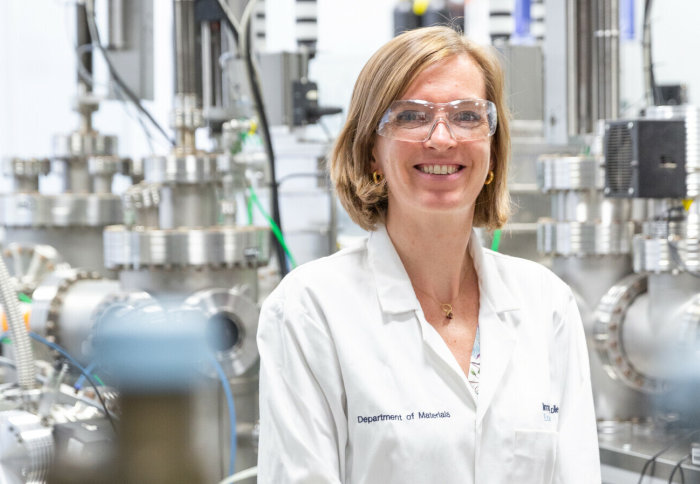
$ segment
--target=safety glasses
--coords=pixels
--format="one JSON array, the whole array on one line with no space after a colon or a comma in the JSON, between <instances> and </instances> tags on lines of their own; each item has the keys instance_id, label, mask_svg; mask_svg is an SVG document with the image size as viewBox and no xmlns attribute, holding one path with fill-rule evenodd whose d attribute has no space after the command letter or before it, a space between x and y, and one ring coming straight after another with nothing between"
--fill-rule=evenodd
<instances>
[{"instance_id":1,"label":"safety glasses","mask_svg":"<svg viewBox=\"0 0 700 484\"><path fill-rule=\"evenodd\" d=\"M399 100L392 103L381 119L377 131L379 135L396 140L407 141L425 142L430 138L439 120L443 121L454 139L458 141L466 141L484 139L491 136L495 133L497 124L497 112L495 104L490 101L478 99L454 100L447 103L434 103L422 100Z\"/></svg>"}]
</instances>

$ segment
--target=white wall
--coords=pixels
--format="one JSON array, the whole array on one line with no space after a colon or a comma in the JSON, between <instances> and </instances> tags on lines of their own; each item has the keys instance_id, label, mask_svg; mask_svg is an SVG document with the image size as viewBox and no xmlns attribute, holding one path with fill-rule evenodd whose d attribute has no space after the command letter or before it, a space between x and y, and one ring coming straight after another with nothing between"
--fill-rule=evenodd
<instances>
[{"instance_id":1,"label":"white wall","mask_svg":"<svg viewBox=\"0 0 700 484\"><path fill-rule=\"evenodd\" d=\"M50 133L67 128L69 119L63 114L70 111L70 97L75 91L73 78L69 22L65 15L68 10L61 2L40 0L7 0L0 3L0 156L16 155L29 156L42 156L51 152Z\"/></svg>"},{"instance_id":2,"label":"white wall","mask_svg":"<svg viewBox=\"0 0 700 484\"><path fill-rule=\"evenodd\" d=\"M695 59L700 50L700 34L696 29L697 18L700 18L700 2L684 0L656 0L651 13L653 59L656 82L661 84L682 83L687 85L690 104L700 105L700 64ZM621 43L621 97L623 105L622 116L636 116L639 109L644 106L644 87L641 38L642 30L643 1L637 0L635 5L636 11L636 38L632 41Z\"/></svg>"}]
</instances>

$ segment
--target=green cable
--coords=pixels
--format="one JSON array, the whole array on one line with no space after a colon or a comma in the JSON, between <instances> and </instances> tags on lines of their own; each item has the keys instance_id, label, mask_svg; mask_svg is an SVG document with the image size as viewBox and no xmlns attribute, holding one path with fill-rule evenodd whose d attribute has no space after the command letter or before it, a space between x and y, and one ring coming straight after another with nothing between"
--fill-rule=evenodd
<instances>
[{"instance_id":1,"label":"green cable","mask_svg":"<svg viewBox=\"0 0 700 484\"><path fill-rule=\"evenodd\" d=\"M493 234L493 237L491 246L491 250L496 251L498 251L500 243L501 235L501 229L496 229Z\"/></svg>"},{"instance_id":2,"label":"green cable","mask_svg":"<svg viewBox=\"0 0 700 484\"><path fill-rule=\"evenodd\" d=\"M248 225L253 225L253 202L252 197L249 197L247 201L247 211Z\"/></svg>"},{"instance_id":3,"label":"green cable","mask_svg":"<svg viewBox=\"0 0 700 484\"><path fill-rule=\"evenodd\" d=\"M250 199L266 219L268 222L275 236L279 242L288 258L292 268L295 268L297 265L295 260L288 247L280 229L271 217L265 210L260 202L254 189L251 184L249 187Z\"/></svg>"},{"instance_id":4,"label":"green cable","mask_svg":"<svg viewBox=\"0 0 700 484\"><path fill-rule=\"evenodd\" d=\"M19 292L18 295L18 299L22 302L28 303L32 303L32 299L27 295L21 292Z\"/></svg>"}]
</instances>

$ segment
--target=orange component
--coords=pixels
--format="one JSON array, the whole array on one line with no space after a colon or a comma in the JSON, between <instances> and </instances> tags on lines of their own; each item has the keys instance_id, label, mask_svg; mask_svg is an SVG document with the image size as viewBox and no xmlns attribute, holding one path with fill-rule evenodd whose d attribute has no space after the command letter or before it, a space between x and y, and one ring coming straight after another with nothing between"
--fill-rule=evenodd
<instances>
[{"instance_id":1,"label":"orange component","mask_svg":"<svg viewBox=\"0 0 700 484\"><path fill-rule=\"evenodd\" d=\"M25 325L28 331L31 331L29 320L30 322L30 315L31 311L27 307L23 313L23 317ZM3 332L9 331L9 327L7 322L7 318L4 310L0 308L1 314L1 320Z\"/></svg>"}]
</instances>

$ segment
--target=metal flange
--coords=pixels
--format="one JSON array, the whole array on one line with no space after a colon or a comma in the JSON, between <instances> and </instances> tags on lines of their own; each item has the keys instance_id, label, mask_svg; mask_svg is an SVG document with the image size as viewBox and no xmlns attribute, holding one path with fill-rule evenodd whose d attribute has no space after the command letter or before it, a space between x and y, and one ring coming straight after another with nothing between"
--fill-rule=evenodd
<instances>
[{"instance_id":1,"label":"metal flange","mask_svg":"<svg viewBox=\"0 0 700 484\"><path fill-rule=\"evenodd\" d=\"M620 380L634 389L648 393L660 393L666 391L669 386L665 380L649 377L637 370L630 361L625 351L622 338L627 310L636 298L647 291L647 275L633 274L623 279L612 287L602 298L595 311L594 337L595 347L602 361L604 370L613 378Z\"/></svg>"},{"instance_id":2,"label":"metal flange","mask_svg":"<svg viewBox=\"0 0 700 484\"><path fill-rule=\"evenodd\" d=\"M217 351L217 356L229 378L241 376L249 370L258 360L258 352L256 342L256 337L259 313L257 305L236 288L228 290L224 289L211 289L196 292L185 300L183 307L184 311L192 312L192 316L206 325L210 337L215 337L216 341L210 341Z\"/></svg>"},{"instance_id":3,"label":"metal flange","mask_svg":"<svg viewBox=\"0 0 700 484\"><path fill-rule=\"evenodd\" d=\"M54 441L51 427L43 424L40 417L31 413L21 410L8 410L0 414L0 473L0 482L21 482L34 483L45 482L51 465L54 449ZM21 480L17 480L17 476L21 476Z\"/></svg>"},{"instance_id":4,"label":"metal flange","mask_svg":"<svg viewBox=\"0 0 700 484\"><path fill-rule=\"evenodd\" d=\"M54 158L70 160L72 158L79 158L93 156L117 156L117 136L105 135L95 132L84 132L76 131L66 135L56 135L54 138Z\"/></svg>"},{"instance_id":5,"label":"metal flange","mask_svg":"<svg viewBox=\"0 0 700 484\"><path fill-rule=\"evenodd\" d=\"M29 159L13 158L6 161L3 168L5 174L17 177L32 178L38 177L40 175L46 175L50 170L50 159L41 159L31 158Z\"/></svg>"},{"instance_id":6,"label":"metal flange","mask_svg":"<svg viewBox=\"0 0 700 484\"><path fill-rule=\"evenodd\" d=\"M673 236L669 237L656 238L645 235L636 235L633 242L634 248L633 253L634 272L664 273L689 272L700 272L700 240L682 238Z\"/></svg>"},{"instance_id":7,"label":"metal flange","mask_svg":"<svg viewBox=\"0 0 700 484\"><path fill-rule=\"evenodd\" d=\"M593 189L602 190L604 186L604 172L601 159L590 156L575 156L541 155L537 161L537 175L538 185L543 192L570 190L589 190Z\"/></svg>"},{"instance_id":8,"label":"metal flange","mask_svg":"<svg viewBox=\"0 0 700 484\"><path fill-rule=\"evenodd\" d=\"M121 158L117 156L90 156L87 160L88 174L95 176L106 175L110 176L119 173L125 174L130 172L128 165L130 161L128 158Z\"/></svg>"},{"instance_id":9,"label":"metal flange","mask_svg":"<svg viewBox=\"0 0 700 484\"><path fill-rule=\"evenodd\" d=\"M104 278L99 273L80 270L73 268L63 268L57 270L45 278L40 286L33 293L32 311L30 317L30 327L34 329L44 328L46 339L52 342L58 342L58 322L64 299L71 286L81 280L96 280Z\"/></svg>"},{"instance_id":10,"label":"metal flange","mask_svg":"<svg viewBox=\"0 0 700 484\"><path fill-rule=\"evenodd\" d=\"M194 154L170 154L166 156L151 157L144 159L144 176L147 181L153 183L171 183L194 184L215 182L219 181L219 155L203 153L198 153Z\"/></svg>"},{"instance_id":11,"label":"metal flange","mask_svg":"<svg viewBox=\"0 0 700 484\"><path fill-rule=\"evenodd\" d=\"M107 227L104 232L105 266L110 269L133 269L161 267L258 267L267 264L270 254L269 229L264 227L242 226L220 226L201 229L179 229L131 228L121 225Z\"/></svg>"},{"instance_id":12,"label":"metal flange","mask_svg":"<svg viewBox=\"0 0 700 484\"><path fill-rule=\"evenodd\" d=\"M12 193L0 197L0 225L11 227L72 227L76 226L99 227L121 222L123 218L120 196L111 194L77 194L67 193L55 195L46 195L35 193Z\"/></svg>"},{"instance_id":13,"label":"metal flange","mask_svg":"<svg viewBox=\"0 0 700 484\"><path fill-rule=\"evenodd\" d=\"M634 231L634 222L625 222L609 224L572 222L560 222L549 219L542 219L538 222L537 235L538 250L542 253L553 255L611 255L628 254L631 249L631 243Z\"/></svg>"}]
</instances>

